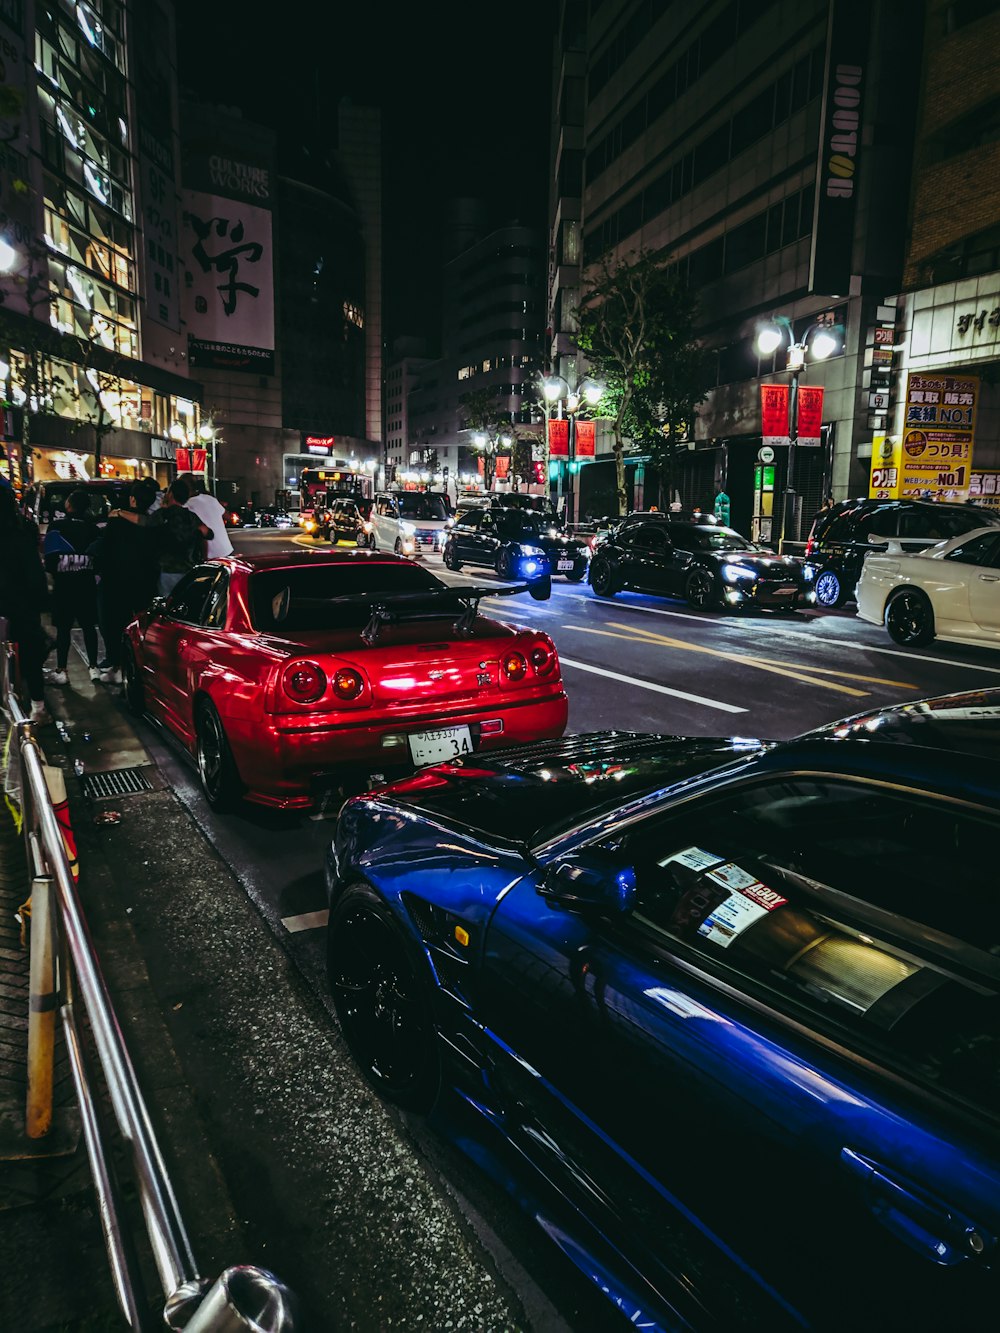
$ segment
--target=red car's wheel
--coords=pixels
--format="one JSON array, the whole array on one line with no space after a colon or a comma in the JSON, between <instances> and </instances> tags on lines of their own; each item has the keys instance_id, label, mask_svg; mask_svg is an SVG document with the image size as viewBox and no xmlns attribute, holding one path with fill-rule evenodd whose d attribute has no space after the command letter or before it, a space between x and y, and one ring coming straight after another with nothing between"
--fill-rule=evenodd
<instances>
[{"instance_id":1,"label":"red car's wheel","mask_svg":"<svg viewBox=\"0 0 1000 1333\"><path fill-rule=\"evenodd\" d=\"M369 1083L385 1098L414 1111L429 1111L434 1104L440 1083L440 1060L427 983L422 975L419 958L385 904L366 883L356 883L345 889L329 917L327 957L328 977L337 1015L349 1049Z\"/></svg>"},{"instance_id":2,"label":"red car's wheel","mask_svg":"<svg viewBox=\"0 0 1000 1333\"><path fill-rule=\"evenodd\" d=\"M232 809L242 797L243 789L221 720L214 706L207 700L198 705L196 714L197 762L201 785L207 802L213 809L222 811Z\"/></svg>"},{"instance_id":3,"label":"red car's wheel","mask_svg":"<svg viewBox=\"0 0 1000 1333\"><path fill-rule=\"evenodd\" d=\"M122 664L124 687L124 695L127 707L135 716L143 716L146 710L144 692L133 650L129 643L123 645Z\"/></svg>"}]
</instances>

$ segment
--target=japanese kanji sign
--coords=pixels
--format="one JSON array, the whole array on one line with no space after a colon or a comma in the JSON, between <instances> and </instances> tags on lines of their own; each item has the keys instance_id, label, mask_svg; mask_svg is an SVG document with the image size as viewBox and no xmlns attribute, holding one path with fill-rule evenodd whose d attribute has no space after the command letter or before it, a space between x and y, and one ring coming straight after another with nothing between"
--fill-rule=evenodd
<instances>
[{"instance_id":1,"label":"japanese kanji sign","mask_svg":"<svg viewBox=\"0 0 1000 1333\"><path fill-rule=\"evenodd\" d=\"M549 457L568 457L569 449L569 422L567 418L550 418L548 425Z\"/></svg>"},{"instance_id":2,"label":"japanese kanji sign","mask_svg":"<svg viewBox=\"0 0 1000 1333\"><path fill-rule=\"evenodd\" d=\"M900 495L904 497L925 497L963 501L968 499L980 379L976 376L912 373L908 377L902 438Z\"/></svg>"},{"instance_id":3,"label":"japanese kanji sign","mask_svg":"<svg viewBox=\"0 0 1000 1333\"><path fill-rule=\"evenodd\" d=\"M576 457L595 457L596 425L594 421L577 420L575 430Z\"/></svg>"},{"instance_id":4,"label":"japanese kanji sign","mask_svg":"<svg viewBox=\"0 0 1000 1333\"><path fill-rule=\"evenodd\" d=\"M869 498L900 499L902 442L898 436L889 437L884 433L876 433L873 437L871 461Z\"/></svg>"},{"instance_id":5,"label":"japanese kanji sign","mask_svg":"<svg viewBox=\"0 0 1000 1333\"><path fill-rule=\"evenodd\" d=\"M789 432L789 386L784 384L761 384L761 395L762 441L764 445L775 446L787 445Z\"/></svg>"},{"instance_id":6,"label":"japanese kanji sign","mask_svg":"<svg viewBox=\"0 0 1000 1333\"><path fill-rule=\"evenodd\" d=\"M970 479L969 499L978 505L995 510L1000 510L1000 471L995 470L981 471L972 471Z\"/></svg>"},{"instance_id":7,"label":"japanese kanji sign","mask_svg":"<svg viewBox=\"0 0 1000 1333\"><path fill-rule=\"evenodd\" d=\"M797 444L817 447L821 444L824 391L823 386L802 386L797 389Z\"/></svg>"}]
</instances>

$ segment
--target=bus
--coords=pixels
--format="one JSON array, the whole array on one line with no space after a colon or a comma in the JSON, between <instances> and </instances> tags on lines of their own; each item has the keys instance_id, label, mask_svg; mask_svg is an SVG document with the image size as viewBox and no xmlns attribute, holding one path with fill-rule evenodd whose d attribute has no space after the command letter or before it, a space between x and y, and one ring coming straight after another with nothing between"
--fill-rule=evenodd
<instances>
[{"instance_id":1,"label":"bus","mask_svg":"<svg viewBox=\"0 0 1000 1333\"><path fill-rule=\"evenodd\" d=\"M321 469L307 468L302 471L299 481L300 511L300 522L313 515L316 509L329 507L337 497L347 497L355 499L372 499L372 477L368 474L345 467L336 469L326 468Z\"/></svg>"}]
</instances>

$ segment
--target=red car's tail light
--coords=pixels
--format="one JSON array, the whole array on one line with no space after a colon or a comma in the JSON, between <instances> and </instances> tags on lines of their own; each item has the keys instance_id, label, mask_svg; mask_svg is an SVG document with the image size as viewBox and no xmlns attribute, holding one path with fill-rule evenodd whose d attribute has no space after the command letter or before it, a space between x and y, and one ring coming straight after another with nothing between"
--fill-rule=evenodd
<instances>
[{"instance_id":1,"label":"red car's tail light","mask_svg":"<svg viewBox=\"0 0 1000 1333\"><path fill-rule=\"evenodd\" d=\"M556 656L553 648L541 641L533 647L529 655L530 662L536 674L542 676L550 674L556 665Z\"/></svg>"},{"instance_id":2,"label":"red car's tail light","mask_svg":"<svg viewBox=\"0 0 1000 1333\"><path fill-rule=\"evenodd\" d=\"M363 690L364 683L361 675L355 670L348 668L339 668L334 675L332 682L334 692L338 699L349 701L357 698Z\"/></svg>"},{"instance_id":3,"label":"red car's tail light","mask_svg":"<svg viewBox=\"0 0 1000 1333\"><path fill-rule=\"evenodd\" d=\"M296 702L309 703L318 701L325 692L327 684L326 675L316 663L306 661L294 662L286 667L282 675L282 686L286 694Z\"/></svg>"},{"instance_id":4,"label":"red car's tail light","mask_svg":"<svg viewBox=\"0 0 1000 1333\"><path fill-rule=\"evenodd\" d=\"M520 652L510 652L502 658L502 669L507 678L512 681L521 681L527 673L527 661Z\"/></svg>"}]
</instances>

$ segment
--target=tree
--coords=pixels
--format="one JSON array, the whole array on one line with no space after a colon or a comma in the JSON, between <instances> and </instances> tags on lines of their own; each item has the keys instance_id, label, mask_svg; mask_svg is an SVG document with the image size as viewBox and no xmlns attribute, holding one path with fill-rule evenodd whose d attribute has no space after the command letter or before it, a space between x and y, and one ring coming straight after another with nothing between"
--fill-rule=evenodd
<instances>
[{"instance_id":1,"label":"tree","mask_svg":"<svg viewBox=\"0 0 1000 1333\"><path fill-rule=\"evenodd\" d=\"M512 442L510 456L510 475L512 487L517 487L519 479L528 485L533 477L533 446L541 441L541 436L533 432L522 435L514 435Z\"/></svg>"},{"instance_id":2,"label":"tree","mask_svg":"<svg viewBox=\"0 0 1000 1333\"><path fill-rule=\"evenodd\" d=\"M483 462L484 490L492 490L495 473L496 455L501 439L505 436L513 437L513 430L509 420L504 415L496 403L496 389L481 389L468 393L463 399L464 428L473 433L485 436L486 442L481 451Z\"/></svg>"},{"instance_id":3,"label":"tree","mask_svg":"<svg viewBox=\"0 0 1000 1333\"><path fill-rule=\"evenodd\" d=\"M618 513L628 512L624 451L626 437L651 451L668 449L672 474L675 445L689 427L695 408L706 396L708 385L704 356L694 336L695 303L685 282L664 258L643 252L633 259L601 263L597 276L585 291L576 314L579 324L577 347L586 358L590 374L604 385L600 414L612 421ZM665 421L670 428L666 437L661 429Z\"/></svg>"}]
</instances>

